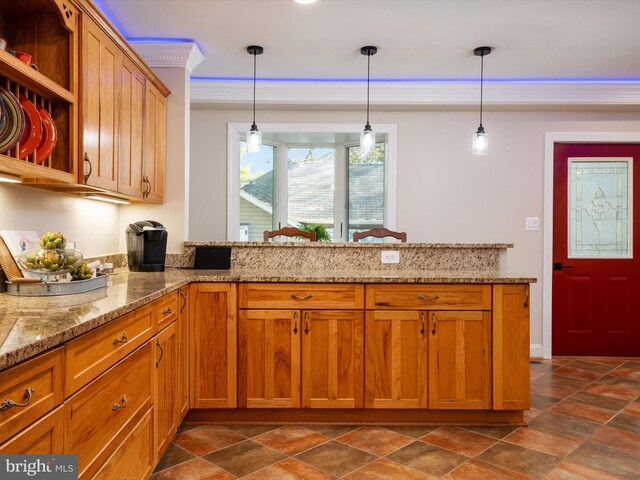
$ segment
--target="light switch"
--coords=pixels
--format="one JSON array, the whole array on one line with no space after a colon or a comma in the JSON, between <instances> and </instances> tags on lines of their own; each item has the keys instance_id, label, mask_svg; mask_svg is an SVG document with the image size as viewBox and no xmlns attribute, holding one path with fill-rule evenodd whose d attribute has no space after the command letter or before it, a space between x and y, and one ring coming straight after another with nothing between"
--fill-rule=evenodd
<instances>
[{"instance_id":1,"label":"light switch","mask_svg":"<svg viewBox=\"0 0 640 480\"><path fill-rule=\"evenodd\" d=\"M535 231L539 230L539 217L526 217L526 230L529 231Z\"/></svg>"}]
</instances>

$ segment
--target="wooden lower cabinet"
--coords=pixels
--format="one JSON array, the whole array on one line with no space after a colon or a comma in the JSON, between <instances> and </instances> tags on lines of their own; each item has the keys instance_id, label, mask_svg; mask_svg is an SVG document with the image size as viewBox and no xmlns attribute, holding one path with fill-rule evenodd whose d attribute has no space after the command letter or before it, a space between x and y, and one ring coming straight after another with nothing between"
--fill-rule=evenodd
<instances>
[{"instance_id":1,"label":"wooden lower cabinet","mask_svg":"<svg viewBox=\"0 0 640 480\"><path fill-rule=\"evenodd\" d=\"M345 310L341 311L312 311L302 311L302 373L302 408L362 408L364 401L363 389L364 361L364 316L362 311Z\"/></svg>"},{"instance_id":2,"label":"wooden lower cabinet","mask_svg":"<svg viewBox=\"0 0 640 480\"><path fill-rule=\"evenodd\" d=\"M493 320L492 324L493 372L493 410L528 410L530 406L530 374L529 359L530 355L529 308L529 284L516 284L514 285L494 285L493 290Z\"/></svg>"},{"instance_id":3,"label":"wooden lower cabinet","mask_svg":"<svg viewBox=\"0 0 640 480\"><path fill-rule=\"evenodd\" d=\"M179 289L179 300L180 304L178 314L178 344L179 348L178 371L178 423L182 422L189 409L189 287L187 286Z\"/></svg>"},{"instance_id":4,"label":"wooden lower cabinet","mask_svg":"<svg viewBox=\"0 0 640 480\"><path fill-rule=\"evenodd\" d=\"M239 403L240 407L259 408L362 408L364 364L363 351L364 331L363 312L348 310L241 310L239 316L239 367L238 371Z\"/></svg>"},{"instance_id":5,"label":"wooden lower cabinet","mask_svg":"<svg viewBox=\"0 0 640 480\"><path fill-rule=\"evenodd\" d=\"M491 408L491 312L477 311L432 311L427 313L429 321L429 398L428 407L432 409L471 409L482 410Z\"/></svg>"},{"instance_id":6,"label":"wooden lower cabinet","mask_svg":"<svg viewBox=\"0 0 640 480\"><path fill-rule=\"evenodd\" d=\"M299 310L240 310L239 315L238 382L238 403L240 407L261 408L300 408L300 345L301 323Z\"/></svg>"},{"instance_id":7,"label":"wooden lower cabinet","mask_svg":"<svg viewBox=\"0 0 640 480\"><path fill-rule=\"evenodd\" d=\"M236 306L237 300L237 285L225 283L195 283L190 285L189 300L189 328L190 366L189 373L190 407L195 409L206 408L236 408L236 379L237 333Z\"/></svg>"},{"instance_id":8,"label":"wooden lower cabinet","mask_svg":"<svg viewBox=\"0 0 640 480\"><path fill-rule=\"evenodd\" d=\"M150 408L132 429L125 439L93 478L93 480L147 480L155 467L154 457L153 408Z\"/></svg>"},{"instance_id":9,"label":"wooden lower cabinet","mask_svg":"<svg viewBox=\"0 0 640 480\"><path fill-rule=\"evenodd\" d=\"M161 457L177 431L178 423L178 355L179 349L177 324L174 322L158 334L153 340L154 352L154 377L155 449L157 460Z\"/></svg>"},{"instance_id":10,"label":"wooden lower cabinet","mask_svg":"<svg viewBox=\"0 0 640 480\"><path fill-rule=\"evenodd\" d=\"M130 428L131 422L140 412L148 410L152 403L153 373L152 369L153 355L152 343L148 342L65 401L65 453L79 454L79 479L90 478L101 467Z\"/></svg>"},{"instance_id":11,"label":"wooden lower cabinet","mask_svg":"<svg viewBox=\"0 0 640 480\"><path fill-rule=\"evenodd\" d=\"M63 428L64 422L64 416L63 407L61 406L23 430L18 434L0 446L0 454L63 454L64 434Z\"/></svg>"},{"instance_id":12,"label":"wooden lower cabinet","mask_svg":"<svg viewBox=\"0 0 640 480\"><path fill-rule=\"evenodd\" d=\"M365 356L366 386L365 408L425 408L427 404L427 345L425 312L415 311L379 311L366 311L366 351Z\"/></svg>"}]
</instances>

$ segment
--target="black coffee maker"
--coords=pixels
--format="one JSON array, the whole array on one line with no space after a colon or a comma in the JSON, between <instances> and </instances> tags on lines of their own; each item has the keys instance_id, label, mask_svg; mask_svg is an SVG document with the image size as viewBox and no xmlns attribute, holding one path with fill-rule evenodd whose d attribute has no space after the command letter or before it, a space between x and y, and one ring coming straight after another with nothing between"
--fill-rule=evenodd
<instances>
[{"instance_id":1,"label":"black coffee maker","mask_svg":"<svg viewBox=\"0 0 640 480\"><path fill-rule=\"evenodd\" d=\"M167 240L168 234L163 225L158 222L150 220L136 222L129 225L126 230L126 239L128 254L128 263L130 271L139 272L160 272L165 270L165 260Z\"/></svg>"}]
</instances>

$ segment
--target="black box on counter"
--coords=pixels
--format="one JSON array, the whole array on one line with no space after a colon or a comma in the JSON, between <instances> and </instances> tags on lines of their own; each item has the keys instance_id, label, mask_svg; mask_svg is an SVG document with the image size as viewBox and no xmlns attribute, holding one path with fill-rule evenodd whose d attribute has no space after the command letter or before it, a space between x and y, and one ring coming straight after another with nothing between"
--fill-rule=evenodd
<instances>
[{"instance_id":1,"label":"black box on counter","mask_svg":"<svg viewBox=\"0 0 640 480\"><path fill-rule=\"evenodd\" d=\"M195 252L194 269L230 269L231 263L231 247L219 247L197 246Z\"/></svg>"}]
</instances>

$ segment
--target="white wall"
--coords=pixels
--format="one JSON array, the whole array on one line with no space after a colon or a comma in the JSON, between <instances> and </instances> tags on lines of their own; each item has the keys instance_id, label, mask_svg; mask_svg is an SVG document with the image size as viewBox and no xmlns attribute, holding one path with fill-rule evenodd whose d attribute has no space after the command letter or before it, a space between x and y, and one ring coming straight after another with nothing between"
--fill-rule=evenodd
<instances>
[{"instance_id":1,"label":"white wall","mask_svg":"<svg viewBox=\"0 0 640 480\"><path fill-rule=\"evenodd\" d=\"M477 127L477 112L426 111L422 112L373 112L372 125L375 131L375 122L398 124L397 229L406 231L411 242L506 242L516 244L508 253L508 265L511 272L538 278L539 282L532 287L531 344L542 344L542 231L525 231L525 216L539 216L542 223L543 206L544 132L640 131L640 120L637 113L516 111L486 112L483 123L490 137L489 156L477 157L471 155L471 138ZM249 122L251 112L234 110L191 109L191 125L190 240L226 240L227 122ZM343 111L259 111L258 123L362 123L363 112Z\"/></svg>"},{"instance_id":2,"label":"white wall","mask_svg":"<svg viewBox=\"0 0 640 480\"><path fill-rule=\"evenodd\" d=\"M112 204L65 195L19 185L0 184L0 230L32 230L41 235L48 231L61 231L68 240L76 241L76 247L86 256L106 255L120 252L118 244L118 207Z\"/></svg>"}]
</instances>

